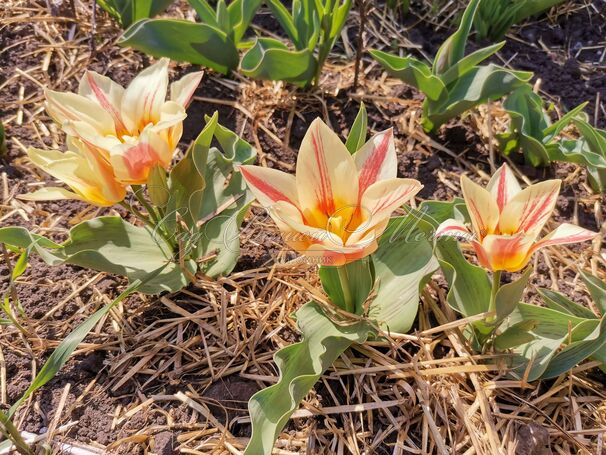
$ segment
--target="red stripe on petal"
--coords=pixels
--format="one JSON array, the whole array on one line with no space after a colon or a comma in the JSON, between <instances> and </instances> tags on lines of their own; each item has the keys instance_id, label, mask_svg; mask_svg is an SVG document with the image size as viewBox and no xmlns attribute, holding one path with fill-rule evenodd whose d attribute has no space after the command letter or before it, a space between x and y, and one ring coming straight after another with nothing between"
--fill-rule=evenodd
<instances>
[{"instance_id":1,"label":"red stripe on petal","mask_svg":"<svg viewBox=\"0 0 606 455\"><path fill-rule=\"evenodd\" d=\"M497 204L501 212L508 201L507 192L507 176L508 168L504 167L501 172L498 184L497 197Z\"/></svg>"},{"instance_id":2,"label":"red stripe on petal","mask_svg":"<svg viewBox=\"0 0 606 455\"><path fill-rule=\"evenodd\" d=\"M87 72L87 80L97 100L103 109L109 113L114 121L117 136L128 134L128 130L123 122L120 114L113 104L108 100L105 94L97 84L94 78L90 72Z\"/></svg>"},{"instance_id":3,"label":"red stripe on petal","mask_svg":"<svg viewBox=\"0 0 606 455\"><path fill-rule=\"evenodd\" d=\"M527 210L528 202L526 203L523 211L524 215L519 226L519 231L526 231L530 229L534 226L542 222L544 218L549 216L551 212L546 210L552 202L556 193L552 193L547 197L543 198L542 200L536 201Z\"/></svg>"},{"instance_id":4,"label":"red stripe on petal","mask_svg":"<svg viewBox=\"0 0 606 455\"><path fill-rule=\"evenodd\" d=\"M263 193L270 199L274 202L285 201L290 203L296 206L296 204L282 192L265 181L259 178L243 167L240 167L240 170L248 183L256 188Z\"/></svg>"},{"instance_id":5,"label":"red stripe on petal","mask_svg":"<svg viewBox=\"0 0 606 455\"><path fill-rule=\"evenodd\" d=\"M335 207L329 175L328 169L324 158L325 154L321 137L319 123L317 129L311 136L314 150L314 154L319 173L320 181L320 187L316 191L316 195L319 202L320 208L326 215L330 216L335 212Z\"/></svg>"},{"instance_id":6,"label":"red stripe on petal","mask_svg":"<svg viewBox=\"0 0 606 455\"><path fill-rule=\"evenodd\" d=\"M380 144L374 148L372 153L364 163L359 175L359 193L360 197L370 185L376 182L379 172L388 152L390 141L393 135L393 131L390 128L383 136Z\"/></svg>"}]
</instances>

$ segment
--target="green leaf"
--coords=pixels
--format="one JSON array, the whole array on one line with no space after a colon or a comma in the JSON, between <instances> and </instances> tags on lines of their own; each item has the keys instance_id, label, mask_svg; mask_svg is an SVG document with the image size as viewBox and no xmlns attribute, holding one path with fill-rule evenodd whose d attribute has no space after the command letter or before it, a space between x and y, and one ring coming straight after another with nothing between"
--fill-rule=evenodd
<instances>
[{"instance_id":1,"label":"green leaf","mask_svg":"<svg viewBox=\"0 0 606 455\"><path fill-rule=\"evenodd\" d=\"M554 356L549 365L542 375L543 378L552 378L564 373L591 356L594 353L606 348L606 316L604 316L594 331L583 340L574 342L568 345Z\"/></svg>"},{"instance_id":2,"label":"green leaf","mask_svg":"<svg viewBox=\"0 0 606 455\"><path fill-rule=\"evenodd\" d=\"M133 48L155 57L167 57L173 60L197 64L211 68L224 74L237 68L239 59L237 48L229 36L223 31L211 25L190 22L185 20L165 19L144 19L135 23L125 31L118 41L119 45Z\"/></svg>"},{"instance_id":3,"label":"green leaf","mask_svg":"<svg viewBox=\"0 0 606 455\"><path fill-rule=\"evenodd\" d=\"M530 332L536 327L537 321L521 321L508 328L502 333L496 336L494 340L494 347L499 351L504 351L508 349L514 348L527 343L531 342L536 338Z\"/></svg>"},{"instance_id":4,"label":"green leaf","mask_svg":"<svg viewBox=\"0 0 606 455\"><path fill-rule=\"evenodd\" d=\"M290 50L288 47L279 41L271 38L258 38L252 48L243 57L241 63L241 72L246 76L257 79L278 80L282 80L303 87L310 84L314 76L317 63L313 54L309 49L305 49L297 51Z\"/></svg>"},{"instance_id":5,"label":"green leaf","mask_svg":"<svg viewBox=\"0 0 606 455\"><path fill-rule=\"evenodd\" d=\"M436 242L436 254L440 262L441 267L450 288L447 298L448 302L453 309L466 317L477 315L488 311L490 303L491 283L487 273L483 268L470 264L460 250L458 242L453 238L443 237Z\"/></svg>"},{"instance_id":6,"label":"green leaf","mask_svg":"<svg viewBox=\"0 0 606 455\"><path fill-rule=\"evenodd\" d=\"M589 319L596 318L596 315L589 309L570 300L562 294L548 289L540 288L538 291L547 307L563 313L567 313L580 318L585 318Z\"/></svg>"},{"instance_id":7,"label":"green leaf","mask_svg":"<svg viewBox=\"0 0 606 455\"><path fill-rule=\"evenodd\" d=\"M464 56L468 37L471 30L476 12L481 0L471 0L465 10L462 17L461 22L457 31L447 38L441 46L436 54L433 64L432 73L438 75L445 73L450 68L462 59Z\"/></svg>"},{"instance_id":8,"label":"green leaf","mask_svg":"<svg viewBox=\"0 0 606 455\"><path fill-rule=\"evenodd\" d=\"M0 433L7 439L0 444L0 448L3 452L1 453L7 453L13 445L17 452L22 455L34 455L34 452L30 448L23 438L18 428L14 425L9 416L7 416L4 412L0 412Z\"/></svg>"},{"instance_id":9,"label":"green leaf","mask_svg":"<svg viewBox=\"0 0 606 455\"><path fill-rule=\"evenodd\" d=\"M528 82L533 74L529 72L513 71L494 65L490 64L486 66L476 67L469 71L454 84L448 91L448 96L442 101L435 103L426 101L427 111L427 116L435 129L449 120L474 107L487 102L489 100L496 100Z\"/></svg>"},{"instance_id":10,"label":"green leaf","mask_svg":"<svg viewBox=\"0 0 606 455\"><path fill-rule=\"evenodd\" d=\"M497 292L496 297L496 304L497 324L503 320L513 312L519 303L530 276L533 270L532 267L527 267L525 271L520 278L510 283L501 286Z\"/></svg>"},{"instance_id":11,"label":"green leaf","mask_svg":"<svg viewBox=\"0 0 606 455\"><path fill-rule=\"evenodd\" d=\"M518 23L528 18L538 14L549 9L554 6L560 4L565 0L527 0L523 3L524 7L516 11L514 23Z\"/></svg>"},{"instance_id":12,"label":"green leaf","mask_svg":"<svg viewBox=\"0 0 606 455\"><path fill-rule=\"evenodd\" d=\"M578 270L583 280L587 287L594 302L599 309L602 315L606 315L606 283L594 276L581 270Z\"/></svg>"},{"instance_id":13,"label":"green leaf","mask_svg":"<svg viewBox=\"0 0 606 455\"><path fill-rule=\"evenodd\" d=\"M477 65L501 49L504 45L505 41L480 49L461 59L440 76L442 83L447 86L454 82L476 66Z\"/></svg>"},{"instance_id":14,"label":"green leaf","mask_svg":"<svg viewBox=\"0 0 606 455\"><path fill-rule=\"evenodd\" d=\"M299 48L300 41L299 38L299 32L297 28L294 23L293 19L287 9L280 0L267 0L266 4L271 10L272 14L279 23L294 44Z\"/></svg>"},{"instance_id":15,"label":"green leaf","mask_svg":"<svg viewBox=\"0 0 606 455\"><path fill-rule=\"evenodd\" d=\"M584 115L586 116L583 111L586 106L589 102L584 102L570 111L563 115L558 121L554 123L543 131L545 138L543 142L547 143L561 132L564 128L570 124L573 120L582 121L580 117Z\"/></svg>"},{"instance_id":16,"label":"green leaf","mask_svg":"<svg viewBox=\"0 0 606 455\"><path fill-rule=\"evenodd\" d=\"M250 164L254 161L256 153L253 147L227 128L217 124L213 134L222 151L214 147L209 150L207 161L203 161L203 154L193 154L196 169L204 169L204 179L207 183L201 196L202 205L199 214L198 224L200 224L196 238L198 239L197 254L198 258L213 256L198 267L210 278L225 275L232 271L240 254L240 244L239 231L246 212L253 199L237 167L243 164Z\"/></svg>"},{"instance_id":17,"label":"green leaf","mask_svg":"<svg viewBox=\"0 0 606 455\"><path fill-rule=\"evenodd\" d=\"M378 50L369 50L372 57L378 62L393 76L416 88L423 93L429 99L436 102L444 98L446 94L446 89L444 83L436 76L432 74L430 69L426 64L411 57L400 57Z\"/></svg>"},{"instance_id":18,"label":"green leaf","mask_svg":"<svg viewBox=\"0 0 606 455\"><path fill-rule=\"evenodd\" d=\"M82 341L101 319L116 305L138 289L147 282L156 278L162 269L151 272L144 280L134 280L117 298L100 309L83 322L76 328L58 345L19 400L13 404L8 412L9 419L13 415L18 408L30 395L50 381L57 373L67 361L73 352Z\"/></svg>"},{"instance_id":19,"label":"green leaf","mask_svg":"<svg viewBox=\"0 0 606 455\"><path fill-rule=\"evenodd\" d=\"M194 9L198 15L202 22L212 26L220 30L220 24L217 22L216 13L207 0L188 0L189 3ZM224 29L223 31L227 33Z\"/></svg>"},{"instance_id":20,"label":"green leaf","mask_svg":"<svg viewBox=\"0 0 606 455\"><path fill-rule=\"evenodd\" d=\"M71 264L128 277L132 281L139 279L144 280L153 271L163 268L163 272L142 286L140 291L150 294L155 294L164 291L177 291L186 285L187 281L179 266L174 260L170 246L161 237L148 228L131 225L119 217L105 216L80 223L71 229L69 239L64 243L59 245L29 233L25 228L17 227L0 228L0 242L24 248L30 248L39 255L49 265ZM191 273L195 273L195 264L187 260L186 265Z\"/></svg>"},{"instance_id":21,"label":"green leaf","mask_svg":"<svg viewBox=\"0 0 606 455\"><path fill-rule=\"evenodd\" d=\"M357 151L365 144L367 136L367 123L368 119L365 104L361 102L359 110L353 123L345 144L349 152L353 155Z\"/></svg>"},{"instance_id":22,"label":"green leaf","mask_svg":"<svg viewBox=\"0 0 606 455\"><path fill-rule=\"evenodd\" d=\"M374 321L384 330L402 333L407 332L412 326L418 311L420 290L424 287L430 277L438 267L438 263L433 254L433 246L430 240L432 226L423 216L420 212L411 212L406 216L392 218L387 228L380 238L378 250L373 254L376 279L376 295L369 308L368 317Z\"/></svg>"},{"instance_id":23,"label":"green leaf","mask_svg":"<svg viewBox=\"0 0 606 455\"><path fill-rule=\"evenodd\" d=\"M7 153L6 136L4 127L1 121L0 123L0 158L4 157Z\"/></svg>"},{"instance_id":24,"label":"green leaf","mask_svg":"<svg viewBox=\"0 0 606 455\"><path fill-rule=\"evenodd\" d=\"M97 3L105 10L125 29L138 20L152 17L166 9L169 5L173 3L173 0L98 0Z\"/></svg>"},{"instance_id":25,"label":"green leaf","mask_svg":"<svg viewBox=\"0 0 606 455\"><path fill-rule=\"evenodd\" d=\"M261 3L261 0L233 0L228 7L230 23L233 30L233 39L235 43L240 43Z\"/></svg>"},{"instance_id":26,"label":"green leaf","mask_svg":"<svg viewBox=\"0 0 606 455\"><path fill-rule=\"evenodd\" d=\"M11 276L11 280L15 280L21 276L26 270L28 263L29 253L29 249L25 249L20 255L15 264L12 271Z\"/></svg>"},{"instance_id":27,"label":"green leaf","mask_svg":"<svg viewBox=\"0 0 606 455\"><path fill-rule=\"evenodd\" d=\"M346 311L359 315L363 314L363 306L374 284L375 279L371 259L367 257L347 264L339 267L331 266L321 266L319 272L322 285L326 293L334 304ZM352 309L348 309L348 304L345 297L348 292L351 297ZM345 284L341 280L340 273L346 274ZM343 289L343 285L348 285L348 289Z\"/></svg>"},{"instance_id":28,"label":"green leaf","mask_svg":"<svg viewBox=\"0 0 606 455\"><path fill-rule=\"evenodd\" d=\"M570 330L574 330L578 326L588 320L547 308L520 303L504 324L505 329L524 321L533 321L536 327L528 332L535 337L532 341L516 347L513 351L514 355L511 359L511 372L520 377L525 373L529 364L532 363L528 376L528 381L533 381L541 377L560 345L568 339Z\"/></svg>"},{"instance_id":29,"label":"green leaf","mask_svg":"<svg viewBox=\"0 0 606 455\"><path fill-rule=\"evenodd\" d=\"M606 159L601 153L597 153L590 149L587 141L583 138L578 140L563 140L548 147L548 153L551 160L568 162L586 166L590 185L595 192L602 192L606 190Z\"/></svg>"},{"instance_id":30,"label":"green leaf","mask_svg":"<svg viewBox=\"0 0 606 455\"><path fill-rule=\"evenodd\" d=\"M275 441L291 415L322 375L352 343L364 343L369 335L375 332L365 321L337 323L330 318L317 302L309 302L296 312L296 316L298 325L303 337L302 341L279 350L273 357L280 371L280 377L277 383L257 393L250 399L248 407L252 423L252 436L243 455L270 455Z\"/></svg>"},{"instance_id":31,"label":"green leaf","mask_svg":"<svg viewBox=\"0 0 606 455\"><path fill-rule=\"evenodd\" d=\"M171 170L169 180L170 197L166 211L167 215L163 221L169 225L168 231L173 233L176 229L176 213L179 213L190 229L194 229L202 215L201 211L203 199L203 194L206 184L204 175L210 147L218 121L218 112L216 111L187 151L185 155ZM195 164L204 165L199 169Z\"/></svg>"}]
</instances>

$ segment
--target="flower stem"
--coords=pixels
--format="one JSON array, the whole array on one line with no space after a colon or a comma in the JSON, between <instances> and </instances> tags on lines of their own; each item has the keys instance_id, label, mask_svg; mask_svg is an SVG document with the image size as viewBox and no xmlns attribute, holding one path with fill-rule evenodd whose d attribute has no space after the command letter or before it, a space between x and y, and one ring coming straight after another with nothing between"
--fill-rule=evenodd
<instances>
[{"instance_id":1,"label":"flower stem","mask_svg":"<svg viewBox=\"0 0 606 455\"><path fill-rule=\"evenodd\" d=\"M491 294L489 308L489 312L496 312L496 298L501 282L501 277L502 271L498 270L493 272L493 276ZM489 316L487 320L490 322L494 321L496 319L496 315L492 316Z\"/></svg>"},{"instance_id":2,"label":"flower stem","mask_svg":"<svg viewBox=\"0 0 606 455\"><path fill-rule=\"evenodd\" d=\"M350 313L355 313L355 307L351 292L350 287L349 277L345 266L338 266L337 269L340 283L343 294L345 307L344 310Z\"/></svg>"}]
</instances>

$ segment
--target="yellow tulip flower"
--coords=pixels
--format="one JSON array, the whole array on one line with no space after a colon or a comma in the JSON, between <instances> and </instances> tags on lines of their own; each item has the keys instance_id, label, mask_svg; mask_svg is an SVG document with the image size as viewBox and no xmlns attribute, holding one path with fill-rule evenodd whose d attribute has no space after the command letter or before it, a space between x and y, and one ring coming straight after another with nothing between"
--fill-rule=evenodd
<instances>
[{"instance_id":1,"label":"yellow tulip flower","mask_svg":"<svg viewBox=\"0 0 606 455\"><path fill-rule=\"evenodd\" d=\"M386 227L392 212L414 197L422 186L417 180L396 178L397 162L392 129L376 135L352 156L337 135L321 119L316 119L311 125L304 138L299 151L295 176L273 169L256 166L241 166L241 171L250 189L258 200L267 210L280 229L287 244L301 254L318 258L323 265L339 266L371 254L378 248L377 240Z\"/></svg>"},{"instance_id":2,"label":"yellow tulip flower","mask_svg":"<svg viewBox=\"0 0 606 455\"><path fill-rule=\"evenodd\" d=\"M117 181L125 185L146 183L150 171L156 164L168 169L182 132L182 123L186 116L185 109L202 77L202 72L191 73L170 85L170 100L165 100L169 89L168 72L169 59L162 59L137 75L126 89L105 76L89 71L82 77L77 94L46 91L47 111L69 136L77 138L111 166Z\"/></svg>"},{"instance_id":3,"label":"yellow tulip flower","mask_svg":"<svg viewBox=\"0 0 606 455\"><path fill-rule=\"evenodd\" d=\"M560 180L554 179L531 185L522 190L511 170L505 163L491 178L485 189L462 174L461 179L461 187L471 221L471 231L461 222L451 219L442 223L436 233L436 237L447 235L469 237L480 264L489 270L516 272L527 266L533 253L541 248L552 245L576 243L592 239L598 234L572 224L564 223L542 239L538 240L541 231L554 210L561 184Z\"/></svg>"},{"instance_id":4,"label":"yellow tulip flower","mask_svg":"<svg viewBox=\"0 0 606 455\"><path fill-rule=\"evenodd\" d=\"M125 196L125 187L116 181L110 165L93 150L81 141L75 138L68 138L67 143L68 149L65 153L57 150L44 150L29 148L28 155L33 163L54 177L67 184L73 191L58 187L47 187L26 195L20 195L20 199L31 200L46 200L77 199L101 206L110 206L123 200Z\"/></svg>"}]
</instances>

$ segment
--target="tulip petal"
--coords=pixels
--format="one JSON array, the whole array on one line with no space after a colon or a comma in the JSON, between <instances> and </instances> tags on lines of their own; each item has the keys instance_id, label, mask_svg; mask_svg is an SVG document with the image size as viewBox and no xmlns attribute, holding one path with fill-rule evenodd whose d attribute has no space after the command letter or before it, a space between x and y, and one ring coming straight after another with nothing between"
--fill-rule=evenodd
<instances>
[{"instance_id":1,"label":"tulip petal","mask_svg":"<svg viewBox=\"0 0 606 455\"><path fill-rule=\"evenodd\" d=\"M374 136L361 148L354 154L354 158L359 174L359 190L360 198L369 186L380 180L392 179L396 177L397 173L397 159L392 128L391 128Z\"/></svg>"},{"instance_id":2,"label":"tulip petal","mask_svg":"<svg viewBox=\"0 0 606 455\"><path fill-rule=\"evenodd\" d=\"M391 215L393 211L400 207L410 200L421 190L422 186L419 181L412 179L395 178L391 179L378 181L368 187L362 197L359 209L363 220L362 225L366 224L371 227L380 223Z\"/></svg>"},{"instance_id":3,"label":"tulip petal","mask_svg":"<svg viewBox=\"0 0 606 455\"><path fill-rule=\"evenodd\" d=\"M168 85L168 68L169 60L164 58L153 65L145 69L134 78L125 91L122 101L121 110L123 115L123 119L131 133L136 131L140 132L150 123L155 123L160 120L161 108L165 101Z\"/></svg>"},{"instance_id":4,"label":"tulip petal","mask_svg":"<svg viewBox=\"0 0 606 455\"><path fill-rule=\"evenodd\" d=\"M55 150L43 150L30 148L27 154L33 163L51 175L67 184L78 196L77 198L100 206L110 206L122 200L125 196L125 189L115 179L111 168L92 151L88 150L84 144L76 139L68 141L68 151L62 152ZM59 192L52 193L56 196Z\"/></svg>"},{"instance_id":5,"label":"tulip petal","mask_svg":"<svg viewBox=\"0 0 606 455\"><path fill-rule=\"evenodd\" d=\"M124 88L107 77L92 71L87 71L83 76L80 81L78 94L92 100L97 102L112 118L115 126L115 133L117 136L128 135L128 130L122 118L120 110L124 92Z\"/></svg>"},{"instance_id":6,"label":"tulip petal","mask_svg":"<svg viewBox=\"0 0 606 455\"><path fill-rule=\"evenodd\" d=\"M495 230L499 221L499 209L490 192L474 182L464 175L461 175L461 187L466 204L471 220L474 231L480 241L487 235L492 234Z\"/></svg>"},{"instance_id":7,"label":"tulip petal","mask_svg":"<svg viewBox=\"0 0 606 455\"><path fill-rule=\"evenodd\" d=\"M68 121L63 124L63 129L69 137L77 138L90 148L96 150L99 156L104 158L108 163L112 148L122 143L117 137L110 135L105 136L98 134L96 130L90 124L83 121Z\"/></svg>"},{"instance_id":8,"label":"tulip petal","mask_svg":"<svg viewBox=\"0 0 606 455\"><path fill-rule=\"evenodd\" d=\"M491 271L502 270L511 272L515 272L520 270L526 266L528 253L535 239L522 233L511 236L507 235L489 235L482 241L482 247L487 257Z\"/></svg>"},{"instance_id":9,"label":"tulip petal","mask_svg":"<svg viewBox=\"0 0 606 455\"><path fill-rule=\"evenodd\" d=\"M37 201L67 200L71 199L80 200L84 199L77 194L64 188L58 187L46 187L37 190L33 192L17 196L20 200Z\"/></svg>"},{"instance_id":10,"label":"tulip petal","mask_svg":"<svg viewBox=\"0 0 606 455\"><path fill-rule=\"evenodd\" d=\"M513 173L507 164L503 164L492 176L486 188L492 195L496 201L500 211L502 212L507 203L517 194L521 191L521 188Z\"/></svg>"},{"instance_id":11,"label":"tulip petal","mask_svg":"<svg viewBox=\"0 0 606 455\"><path fill-rule=\"evenodd\" d=\"M464 223L454 219L448 219L441 223L436 230L434 237L437 238L447 236L466 239L467 241L471 241L473 234L469 230Z\"/></svg>"},{"instance_id":12,"label":"tulip petal","mask_svg":"<svg viewBox=\"0 0 606 455\"><path fill-rule=\"evenodd\" d=\"M548 246L575 243L591 240L600 234L575 225L567 223L563 223L550 233L539 241L534 244L529 253L529 256L539 249Z\"/></svg>"},{"instance_id":13,"label":"tulip petal","mask_svg":"<svg viewBox=\"0 0 606 455\"><path fill-rule=\"evenodd\" d=\"M121 144L112 148L110 156L110 161L118 181L129 185L146 183L149 173L154 166L159 165L166 169L170 164L173 150L170 150L166 140L160 135L153 131L153 127L151 125L144 129L138 138L134 138L134 142Z\"/></svg>"},{"instance_id":14,"label":"tulip petal","mask_svg":"<svg viewBox=\"0 0 606 455\"><path fill-rule=\"evenodd\" d=\"M339 208L358 205L358 183L356 178L357 172L354 160L338 136L323 121L318 118L313 121L302 142L300 149L296 167L296 178L299 201L306 219L317 220L317 225L321 225Z\"/></svg>"},{"instance_id":15,"label":"tulip petal","mask_svg":"<svg viewBox=\"0 0 606 455\"><path fill-rule=\"evenodd\" d=\"M173 82L170 86L170 100L179 104L184 108L186 108L194 94L195 91L203 77L204 73L203 71L197 72L189 73L177 81Z\"/></svg>"},{"instance_id":16,"label":"tulip petal","mask_svg":"<svg viewBox=\"0 0 606 455\"><path fill-rule=\"evenodd\" d=\"M296 180L294 176L274 169L250 165L242 165L239 169L248 186L260 204L267 208L271 208L276 203L282 201L287 202L296 207L298 206L298 200L296 184Z\"/></svg>"},{"instance_id":17,"label":"tulip petal","mask_svg":"<svg viewBox=\"0 0 606 455\"><path fill-rule=\"evenodd\" d=\"M561 183L560 180L555 179L542 182L529 186L520 192L511 199L502 211L499 223L500 233L507 234L513 234L519 232L525 232L532 235L537 236L550 216L555 207Z\"/></svg>"},{"instance_id":18,"label":"tulip petal","mask_svg":"<svg viewBox=\"0 0 606 455\"><path fill-rule=\"evenodd\" d=\"M100 135L114 135L115 131L114 122L110 114L103 109L99 104L83 96L72 93L63 93L50 90L45 90L45 96L47 101L46 106L47 111L52 118L61 126L68 121L81 121L88 124Z\"/></svg>"}]
</instances>

